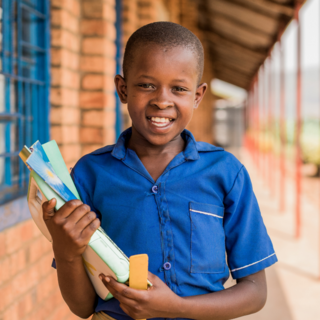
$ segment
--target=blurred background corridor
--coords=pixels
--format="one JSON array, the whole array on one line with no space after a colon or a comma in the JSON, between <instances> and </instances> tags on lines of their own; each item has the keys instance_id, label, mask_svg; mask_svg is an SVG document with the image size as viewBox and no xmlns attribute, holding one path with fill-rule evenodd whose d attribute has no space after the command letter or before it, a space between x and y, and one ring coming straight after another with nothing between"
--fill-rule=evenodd
<instances>
[{"instance_id":1,"label":"blurred background corridor","mask_svg":"<svg viewBox=\"0 0 320 320\"><path fill-rule=\"evenodd\" d=\"M181 24L196 34L202 42L205 53L205 68L202 81L211 85L188 127L197 139L221 146L236 156L248 169L268 231L274 244L280 262L267 270L269 295L267 305L260 313L243 318L262 320L320 320L320 160L320 0L63 0L0 0L0 320L38 320L77 319L69 310L60 294L55 270L51 269L52 249L31 219L26 199L28 184L28 171L18 156L20 150L38 140L42 143L55 139L58 144L68 168L73 166L81 156L105 145L114 143L121 132L131 125L126 106L121 104L114 87L114 75L122 73L122 58L126 42L132 33L141 26L156 21L169 21ZM226 286L233 285L233 280L229 279Z\"/></svg>"}]
</instances>

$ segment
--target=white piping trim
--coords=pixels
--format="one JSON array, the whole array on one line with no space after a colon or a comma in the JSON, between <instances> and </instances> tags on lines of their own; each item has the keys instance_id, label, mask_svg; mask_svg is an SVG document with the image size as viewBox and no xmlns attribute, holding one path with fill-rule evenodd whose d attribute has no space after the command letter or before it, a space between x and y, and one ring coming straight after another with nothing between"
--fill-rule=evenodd
<instances>
[{"instance_id":1,"label":"white piping trim","mask_svg":"<svg viewBox=\"0 0 320 320\"><path fill-rule=\"evenodd\" d=\"M231 270L231 272L237 271L251 266L263 261L269 258L274 255L276 254L274 253L270 255L265 258L251 264L238 268Z\"/></svg>"},{"instance_id":2,"label":"white piping trim","mask_svg":"<svg viewBox=\"0 0 320 320\"><path fill-rule=\"evenodd\" d=\"M223 219L223 217L213 214L205 212L192 209L190 209L190 211L199 213L212 216L222 219Z\"/></svg>"}]
</instances>

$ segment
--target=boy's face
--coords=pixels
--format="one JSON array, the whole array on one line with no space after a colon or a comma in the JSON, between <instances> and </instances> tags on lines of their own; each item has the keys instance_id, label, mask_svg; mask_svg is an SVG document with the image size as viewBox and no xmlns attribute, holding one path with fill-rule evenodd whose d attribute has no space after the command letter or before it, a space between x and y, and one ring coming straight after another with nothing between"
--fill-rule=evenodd
<instances>
[{"instance_id":1,"label":"boy's face","mask_svg":"<svg viewBox=\"0 0 320 320\"><path fill-rule=\"evenodd\" d=\"M118 93L122 102L128 104L128 109L132 122L133 130L153 145L162 146L177 138L192 118L193 111L199 104L203 97L208 84L202 84L197 87L198 72L197 67L197 60L194 53L190 50L182 47L178 47L167 49L158 45L145 45L135 51L134 61L128 72L128 77L125 81L119 74L115 78Z\"/></svg>"}]
</instances>

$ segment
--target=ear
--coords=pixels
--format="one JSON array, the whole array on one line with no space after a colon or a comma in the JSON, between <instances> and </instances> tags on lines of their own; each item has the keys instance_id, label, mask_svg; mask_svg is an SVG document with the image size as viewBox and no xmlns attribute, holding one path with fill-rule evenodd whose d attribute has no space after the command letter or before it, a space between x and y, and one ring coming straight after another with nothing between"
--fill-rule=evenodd
<instances>
[{"instance_id":1,"label":"ear","mask_svg":"<svg viewBox=\"0 0 320 320\"><path fill-rule=\"evenodd\" d=\"M119 74L115 76L114 80L117 92L119 96L121 102L125 104L126 102L127 104L127 87L125 79L120 75Z\"/></svg>"},{"instance_id":2,"label":"ear","mask_svg":"<svg viewBox=\"0 0 320 320\"><path fill-rule=\"evenodd\" d=\"M204 96L208 86L206 83L202 83L197 87L195 95L194 108L197 108L199 105Z\"/></svg>"}]
</instances>

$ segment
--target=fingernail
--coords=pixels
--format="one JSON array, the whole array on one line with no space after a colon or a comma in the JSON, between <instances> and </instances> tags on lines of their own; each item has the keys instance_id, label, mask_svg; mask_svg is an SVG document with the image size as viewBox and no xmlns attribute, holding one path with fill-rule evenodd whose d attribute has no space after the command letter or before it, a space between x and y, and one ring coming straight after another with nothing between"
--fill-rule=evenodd
<instances>
[{"instance_id":1,"label":"fingernail","mask_svg":"<svg viewBox=\"0 0 320 320\"><path fill-rule=\"evenodd\" d=\"M109 277L105 277L105 281L108 282L110 282L110 278Z\"/></svg>"},{"instance_id":2,"label":"fingernail","mask_svg":"<svg viewBox=\"0 0 320 320\"><path fill-rule=\"evenodd\" d=\"M99 279L102 280L104 278L100 275L99 274Z\"/></svg>"}]
</instances>

